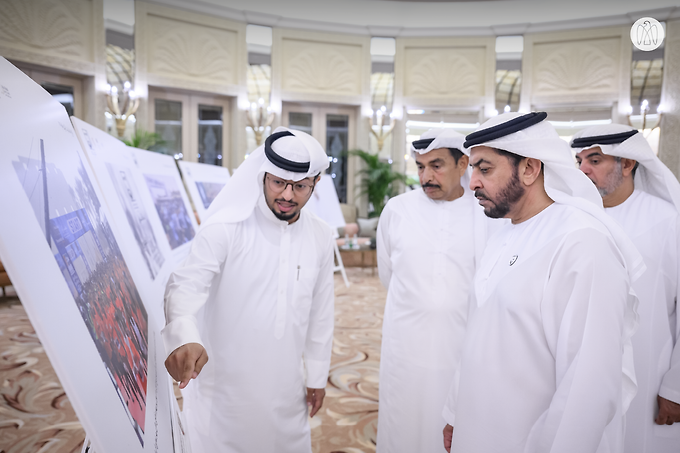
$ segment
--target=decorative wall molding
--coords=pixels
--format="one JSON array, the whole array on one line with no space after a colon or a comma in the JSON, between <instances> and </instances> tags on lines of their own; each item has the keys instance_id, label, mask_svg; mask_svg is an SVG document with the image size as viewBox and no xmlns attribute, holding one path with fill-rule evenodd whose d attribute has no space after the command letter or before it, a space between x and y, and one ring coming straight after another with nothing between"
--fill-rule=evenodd
<instances>
[{"instance_id":1,"label":"decorative wall molding","mask_svg":"<svg viewBox=\"0 0 680 453\"><path fill-rule=\"evenodd\" d=\"M163 76L172 75L196 81L229 84L234 85L238 83L236 71L238 65L236 59L238 54L237 47L238 35L237 31L203 26L160 16L149 15L147 21L148 42L147 47L149 56L147 69L148 73Z\"/></svg>"},{"instance_id":2,"label":"decorative wall molding","mask_svg":"<svg viewBox=\"0 0 680 453\"><path fill-rule=\"evenodd\" d=\"M139 1L136 3L135 26L135 45L137 61L137 74L135 86L145 87L150 85L166 88L200 91L231 96L245 96L247 55L245 39L245 24Z\"/></svg>"},{"instance_id":3,"label":"decorative wall molding","mask_svg":"<svg viewBox=\"0 0 680 453\"><path fill-rule=\"evenodd\" d=\"M30 66L43 72L73 76L81 80L83 89L82 110L78 115L83 120L100 128L105 129L105 98L103 92L106 84L105 53L105 34L103 14L103 0L0 0L0 55L12 61Z\"/></svg>"},{"instance_id":4,"label":"decorative wall molding","mask_svg":"<svg viewBox=\"0 0 680 453\"><path fill-rule=\"evenodd\" d=\"M51 56L29 50L23 50L11 45L0 44L0 55L8 60L32 65L32 67L45 69L49 72L54 72L60 74L72 74L80 76L93 76L99 73L100 66L92 62L74 60L58 56Z\"/></svg>"},{"instance_id":5,"label":"decorative wall molding","mask_svg":"<svg viewBox=\"0 0 680 453\"><path fill-rule=\"evenodd\" d=\"M473 97L482 98L484 94L485 48L439 48L435 49L419 48L406 48L404 52L404 70L405 96L430 96L454 98L466 98Z\"/></svg>"},{"instance_id":6,"label":"decorative wall molding","mask_svg":"<svg viewBox=\"0 0 680 453\"><path fill-rule=\"evenodd\" d=\"M273 33L272 56L272 95L271 104L276 110L280 109L281 102L301 102L332 103L350 105L359 105L363 108L370 105L370 75L371 71L370 48L370 38L347 35L341 35L275 28Z\"/></svg>"},{"instance_id":7,"label":"decorative wall molding","mask_svg":"<svg viewBox=\"0 0 680 453\"><path fill-rule=\"evenodd\" d=\"M282 89L290 92L313 93L354 96L362 94L362 50L361 45L349 45L334 43L327 43L285 38L282 42Z\"/></svg>"},{"instance_id":8,"label":"decorative wall molding","mask_svg":"<svg viewBox=\"0 0 680 453\"><path fill-rule=\"evenodd\" d=\"M307 20L281 16L264 12L236 9L203 0L152 0L156 3L245 23L292 29L371 36L408 37L445 37L490 36L532 33L543 33L579 29L598 28L632 24L637 18L650 16L662 21L680 18L680 7L676 6L652 9L644 9L598 17L588 17L586 12L584 18L555 21L517 23L472 27L450 27L444 26L422 27L409 27L390 25L360 25L334 22L327 20Z\"/></svg>"},{"instance_id":9,"label":"decorative wall molding","mask_svg":"<svg viewBox=\"0 0 680 453\"><path fill-rule=\"evenodd\" d=\"M31 1L19 0L3 0L0 18L0 46L13 49L17 54L24 55L34 61L43 56L47 57L73 60L81 64L85 62L94 63L93 35L93 25L93 0L60 0L56 1L44 0ZM36 57L31 59L31 53Z\"/></svg>"},{"instance_id":10,"label":"decorative wall molding","mask_svg":"<svg viewBox=\"0 0 680 453\"><path fill-rule=\"evenodd\" d=\"M520 109L526 111L538 108L546 108L562 106L586 106L616 107L622 112L630 102L630 68L632 56L632 46L629 36L629 26L618 26L609 28L525 35L522 68L523 83L520 98Z\"/></svg>"},{"instance_id":11,"label":"decorative wall molding","mask_svg":"<svg viewBox=\"0 0 680 453\"><path fill-rule=\"evenodd\" d=\"M494 105L495 71L495 37L462 38L398 38L395 60L395 108L407 107L414 108L442 108L481 112L492 109Z\"/></svg>"},{"instance_id":12,"label":"decorative wall molding","mask_svg":"<svg viewBox=\"0 0 680 453\"><path fill-rule=\"evenodd\" d=\"M618 60L620 52L620 40L615 38L586 41L555 43L542 43L534 45L534 83L532 96L564 94L576 94L615 93L618 88Z\"/></svg>"}]
</instances>

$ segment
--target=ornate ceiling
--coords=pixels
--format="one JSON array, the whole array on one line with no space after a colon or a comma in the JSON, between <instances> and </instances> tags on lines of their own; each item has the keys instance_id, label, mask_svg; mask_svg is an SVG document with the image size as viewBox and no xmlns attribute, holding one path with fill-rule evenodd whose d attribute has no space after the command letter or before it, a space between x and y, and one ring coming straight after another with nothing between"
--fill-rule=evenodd
<instances>
[{"instance_id":1,"label":"ornate ceiling","mask_svg":"<svg viewBox=\"0 0 680 453\"><path fill-rule=\"evenodd\" d=\"M626 24L631 24L640 17L648 15L661 21L680 16L680 7L677 0L471 0L433 0L427 1L409 0L168 0L152 0L152 1L199 12L216 14L231 19L260 25L386 36L501 35Z\"/></svg>"}]
</instances>

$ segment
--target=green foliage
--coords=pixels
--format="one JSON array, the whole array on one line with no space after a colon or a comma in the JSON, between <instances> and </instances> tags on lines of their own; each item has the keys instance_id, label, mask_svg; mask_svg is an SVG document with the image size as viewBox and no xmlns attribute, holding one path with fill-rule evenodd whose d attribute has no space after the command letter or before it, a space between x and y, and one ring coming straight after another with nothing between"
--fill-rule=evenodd
<instances>
[{"instance_id":1,"label":"green foliage","mask_svg":"<svg viewBox=\"0 0 680 453\"><path fill-rule=\"evenodd\" d=\"M165 142L157 132L150 132L137 129L130 140L120 139L128 146L129 146L141 149L155 151L161 151L161 149L165 144Z\"/></svg>"},{"instance_id":2,"label":"green foliage","mask_svg":"<svg viewBox=\"0 0 680 453\"><path fill-rule=\"evenodd\" d=\"M360 157L367 167L357 172L362 175L361 190L359 195L366 194L370 203L372 204L373 210L369 213L369 217L378 217L382 212L388 199L396 195L399 187L399 183L407 184L410 182L408 177L404 174L394 171L391 164L385 161L380 160L377 154L372 154L359 149L349 151L350 154Z\"/></svg>"}]
</instances>

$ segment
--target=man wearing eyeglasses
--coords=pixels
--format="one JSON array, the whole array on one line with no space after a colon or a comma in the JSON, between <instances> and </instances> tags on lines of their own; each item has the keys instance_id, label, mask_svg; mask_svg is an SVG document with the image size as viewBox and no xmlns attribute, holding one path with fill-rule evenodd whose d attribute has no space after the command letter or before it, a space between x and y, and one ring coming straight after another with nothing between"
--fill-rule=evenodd
<instances>
[{"instance_id":1,"label":"man wearing eyeglasses","mask_svg":"<svg viewBox=\"0 0 680 453\"><path fill-rule=\"evenodd\" d=\"M166 368L183 390L184 408L192 450L198 452L243 452L312 453L308 416L314 416L322 405L330 364L333 329L333 238L330 227L304 209L322 172L328 167L328 157L318 142L303 132L279 128L237 170L210 207L207 220L198 232L187 260L171 274L165 294L166 324L162 334L167 353Z\"/></svg>"}]
</instances>

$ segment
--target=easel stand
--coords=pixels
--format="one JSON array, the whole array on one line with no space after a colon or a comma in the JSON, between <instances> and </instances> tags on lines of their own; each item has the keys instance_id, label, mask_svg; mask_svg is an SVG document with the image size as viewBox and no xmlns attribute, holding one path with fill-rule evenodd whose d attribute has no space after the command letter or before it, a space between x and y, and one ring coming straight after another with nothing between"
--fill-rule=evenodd
<instances>
[{"instance_id":1,"label":"easel stand","mask_svg":"<svg viewBox=\"0 0 680 453\"><path fill-rule=\"evenodd\" d=\"M90 437L86 435L85 439L83 443L83 446L81 450L81 453L95 453L95 451L89 438Z\"/></svg>"},{"instance_id":2,"label":"easel stand","mask_svg":"<svg viewBox=\"0 0 680 453\"><path fill-rule=\"evenodd\" d=\"M343 262L340 253L339 248L337 244L337 240L334 240L333 245L334 243L334 251L337 264L334 268L334 272L340 271L344 281L347 288L349 288L350 284L348 280Z\"/></svg>"}]
</instances>

